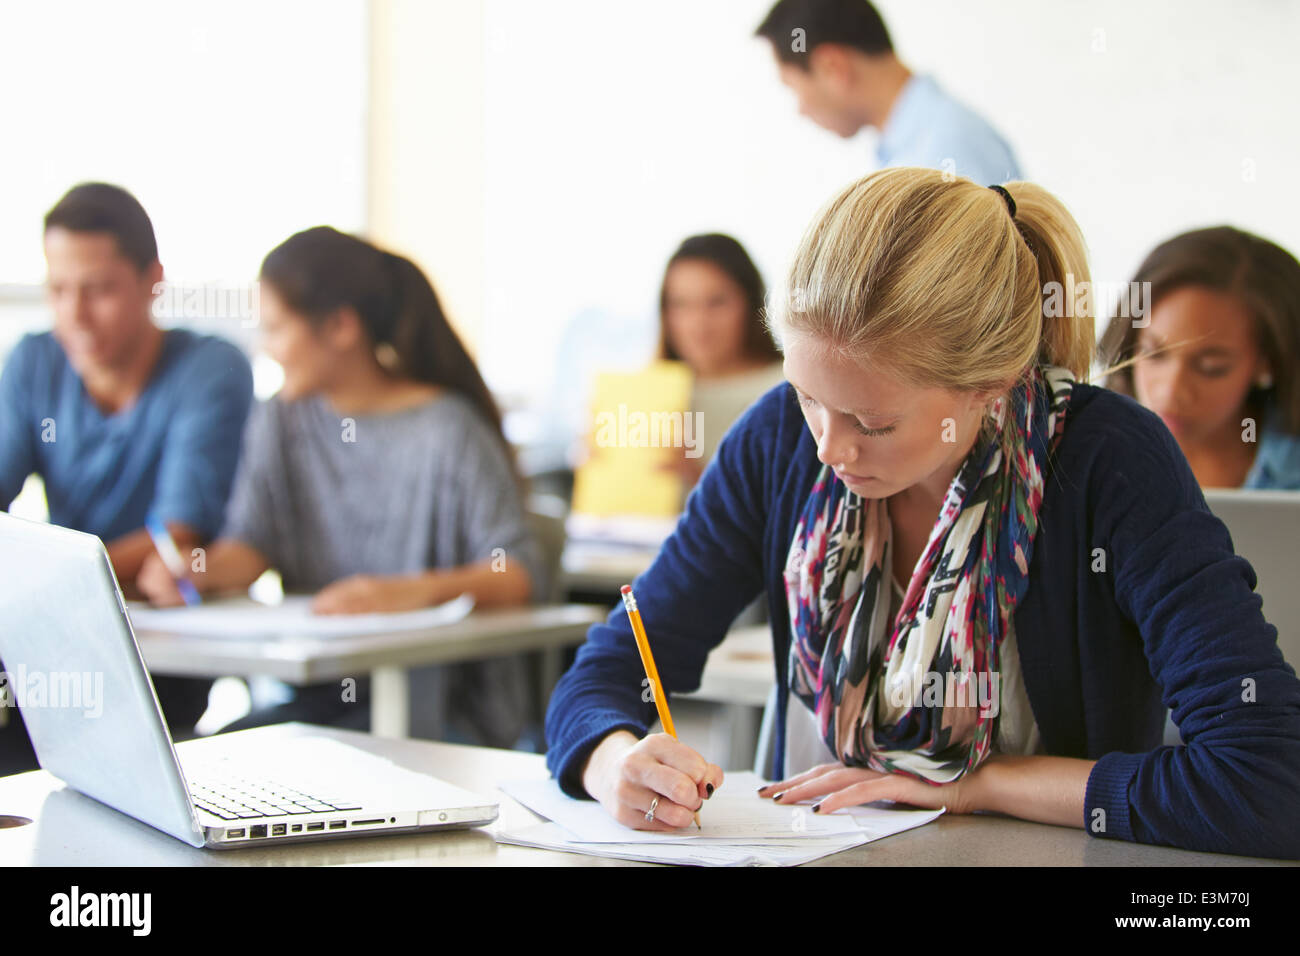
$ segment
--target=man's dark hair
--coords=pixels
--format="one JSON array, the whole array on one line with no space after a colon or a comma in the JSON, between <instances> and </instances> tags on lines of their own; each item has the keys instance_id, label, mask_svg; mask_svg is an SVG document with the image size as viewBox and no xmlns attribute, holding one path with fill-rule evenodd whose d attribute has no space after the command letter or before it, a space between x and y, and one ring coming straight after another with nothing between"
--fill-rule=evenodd
<instances>
[{"instance_id":1,"label":"man's dark hair","mask_svg":"<svg viewBox=\"0 0 1300 956\"><path fill-rule=\"evenodd\" d=\"M142 273L158 260L157 244L151 220L140 203L132 194L118 186L104 183L82 183L69 190L45 216L44 229L46 233L55 227L83 233L105 233L113 236L122 254Z\"/></svg>"},{"instance_id":2,"label":"man's dark hair","mask_svg":"<svg viewBox=\"0 0 1300 956\"><path fill-rule=\"evenodd\" d=\"M852 48L868 55L877 55L893 52L893 46L881 16L869 0L779 0L756 30L756 35L770 41L780 61L808 70L808 57L817 46L824 43L833 43Z\"/></svg>"}]
</instances>

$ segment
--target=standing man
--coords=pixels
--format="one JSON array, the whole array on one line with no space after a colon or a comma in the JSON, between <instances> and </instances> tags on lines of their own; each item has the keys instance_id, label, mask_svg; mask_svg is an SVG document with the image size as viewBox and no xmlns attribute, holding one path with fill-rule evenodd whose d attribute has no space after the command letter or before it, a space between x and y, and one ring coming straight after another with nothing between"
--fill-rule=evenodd
<instances>
[{"instance_id":1,"label":"standing man","mask_svg":"<svg viewBox=\"0 0 1300 956\"><path fill-rule=\"evenodd\" d=\"M945 92L931 77L913 74L895 55L889 34L877 10L866 0L779 0L755 32L772 44L782 82L797 95L800 113L825 128L847 139L866 126L879 130L877 156L880 166L918 166L948 171L987 186L1021 178L1019 167L1008 144L987 121Z\"/></svg>"},{"instance_id":2,"label":"standing man","mask_svg":"<svg viewBox=\"0 0 1300 956\"><path fill-rule=\"evenodd\" d=\"M44 236L53 331L24 337L13 349L0 376L0 509L7 509L32 472L43 477L51 523L100 536L127 594L153 545L144 524L149 517L165 523L184 556L218 532L231 486L252 394L251 370L245 355L230 342L180 329L160 329L153 321L152 304L163 275L151 220L137 200L124 189L99 182L75 186L46 214ZM158 677L154 682L167 720L179 733L191 728L206 708L210 680Z\"/></svg>"}]
</instances>

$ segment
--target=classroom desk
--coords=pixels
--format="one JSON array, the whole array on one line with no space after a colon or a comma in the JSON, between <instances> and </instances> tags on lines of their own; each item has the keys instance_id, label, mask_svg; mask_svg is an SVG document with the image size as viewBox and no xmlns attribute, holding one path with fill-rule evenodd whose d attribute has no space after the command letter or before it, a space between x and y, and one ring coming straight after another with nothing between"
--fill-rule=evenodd
<instances>
[{"instance_id":1,"label":"classroom desk","mask_svg":"<svg viewBox=\"0 0 1300 956\"><path fill-rule=\"evenodd\" d=\"M572 541L566 544L561 559L561 586L565 593L609 594L611 602L617 602L619 589L625 584L629 584L649 567L658 553L658 547L636 547Z\"/></svg>"},{"instance_id":2,"label":"classroom desk","mask_svg":"<svg viewBox=\"0 0 1300 956\"><path fill-rule=\"evenodd\" d=\"M550 665L542 680L553 685L559 676L558 649L583 642L590 624L603 620L606 610L598 606L577 604L477 610L461 621L429 630L346 637L249 640L204 637L143 630L136 631L140 649L151 672L165 675L207 677L267 675L298 686L370 673L372 678L371 729L382 737L405 737L409 727L408 668L532 651L543 651Z\"/></svg>"},{"instance_id":3,"label":"classroom desk","mask_svg":"<svg viewBox=\"0 0 1300 956\"><path fill-rule=\"evenodd\" d=\"M384 739L351 731L286 723L244 732L288 740L306 734L331 736L499 801L499 820L485 829L424 834L350 838L333 842L215 851L196 849L68 789L43 770L0 779L0 814L28 817L33 824L0 831L0 861L10 865L78 866L125 865L156 866L299 866L352 865L617 866L642 864L495 843L491 834L501 828L527 825L540 818L495 789L498 781L546 776L543 756L423 741ZM1047 826L994 816L943 816L928 825L816 861L812 865L847 866L1198 866L1297 865L1289 862L1177 850L1092 838L1080 829Z\"/></svg>"}]
</instances>

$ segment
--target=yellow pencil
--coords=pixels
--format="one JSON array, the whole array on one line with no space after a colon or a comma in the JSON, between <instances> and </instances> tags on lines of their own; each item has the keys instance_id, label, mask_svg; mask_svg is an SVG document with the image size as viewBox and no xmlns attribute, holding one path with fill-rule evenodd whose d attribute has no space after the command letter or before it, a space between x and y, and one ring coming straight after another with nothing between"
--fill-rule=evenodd
<instances>
[{"instance_id":1,"label":"yellow pencil","mask_svg":"<svg viewBox=\"0 0 1300 956\"><path fill-rule=\"evenodd\" d=\"M666 733L677 739L674 727L668 707L667 698L658 674L638 607L630 585L624 585L621 589L622 598L631 623L644 669L651 686L652 694L660 720ZM693 816L698 829L702 829L697 811Z\"/></svg>"}]
</instances>

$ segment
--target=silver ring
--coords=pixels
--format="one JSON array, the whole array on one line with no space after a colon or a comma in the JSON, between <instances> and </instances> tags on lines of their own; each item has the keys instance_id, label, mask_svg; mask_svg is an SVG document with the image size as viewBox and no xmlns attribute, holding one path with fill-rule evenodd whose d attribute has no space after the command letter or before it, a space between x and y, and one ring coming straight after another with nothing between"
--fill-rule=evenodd
<instances>
[{"instance_id":1,"label":"silver ring","mask_svg":"<svg viewBox=\"0 0 1300 956\"><path fill-rule=\"evenodd\" d=\"M659 800L657 796L653 798L650 808L649 808L644 815L645 822L653 822L655 818L654 816Z\"/></svg>"}]
</instances>

